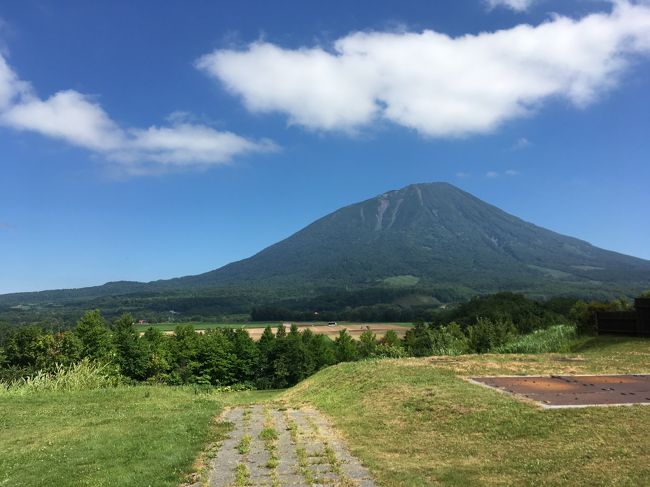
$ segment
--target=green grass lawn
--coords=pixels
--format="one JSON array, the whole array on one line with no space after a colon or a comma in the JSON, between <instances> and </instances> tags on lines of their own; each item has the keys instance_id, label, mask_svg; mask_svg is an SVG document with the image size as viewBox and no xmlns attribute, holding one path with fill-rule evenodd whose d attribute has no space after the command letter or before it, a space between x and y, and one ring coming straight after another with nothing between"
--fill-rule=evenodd
<instances>
[{"instance_id":1,"label":"green grass lawn","mask_svg":"<svg viewBox=\"0 0 650 487\"><path fill-rule=\"evenodd\" d=\"M196 394L190 387L155 387L140 386L86 391L52 392L20 396L0 395L0 486L178 486L184 475L193 469L193 463L208 440L212 418L219 414L224 406L233 403L257 402L271 396L275 393L251 392L223 394Z\"/></svg>"},{"instance_id":2,"label":"green grass lawn","mask_svg":"<svg viewBox=\"0 0 650 487\"><path fill-rule=\"evenodd\" d=\"M478 485L647 485L650 477L650 406L596 407L580 409L544 410L495 391L468 383L462 378L471 375L564 374L650 372L650 339L597 338L585 341L571 354L461 356L365 362L343 364L324 370L285 393L284 400L290 404L310 403L331 417L346 439L353 452L362 459L381 486ZM566 362L567 357L580 359Z\"/></svg>"}]
</instances>

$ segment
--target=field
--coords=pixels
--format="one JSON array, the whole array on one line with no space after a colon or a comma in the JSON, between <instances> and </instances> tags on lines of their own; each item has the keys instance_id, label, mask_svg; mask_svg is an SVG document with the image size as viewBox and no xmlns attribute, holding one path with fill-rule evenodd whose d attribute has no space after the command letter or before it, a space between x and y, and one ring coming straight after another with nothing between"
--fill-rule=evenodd
<instances>
[{"instance_id":1,"label":"field","mask_svg":"<svg viewBox=\"0 0 650 487\"><path fill-rule=\"evenodd\" d=\"M294 322L301 330L308 329L317 334L325 335L331 338L335 338L342 329L346 329L352 337L357 338L366 330L371 330L379 337L383 336L388 330L393 330L401 337L412 324L410 323L365 323L339 322L334 326L330 326L326 323L322 322ZM245 328L253 339L259 340L266 326L270 326L275 330L281 324L280 322L264 323L244 323L240 324L226 323L198 322L192 322L190 323L171 323L149 324L138 324L136 328L141 334L149 327L157 328L167 334L173 334L173 331L178 324L194 326L195 330L200 333L210 329L227 328ZM286 323L287 327L290 323Z\"/></svg>"},{"instance_id":2,"label":"field","mask_svg":"<svg viewBox=\"0 0 650 487\"><path fill-rule=\"evenodd\" d=\"M277 410L289 407L315 407L328 416L351 451L367 467L378 485L385 487L439 485L645 485L650 475L650 406L640 406L547 410L467 382L464 378L475 375L642 373L650 372L650 339L607 338L585 339L575 351L567 354L455 356L346 363L327 368L285 392L206 393L189 387L137 386L75 392L16 395L0 394L0 485L177 486L212 450L206 445L220 438L228 425L211 422L227 406L271 401Z\"/></svg>"}]
</instances>

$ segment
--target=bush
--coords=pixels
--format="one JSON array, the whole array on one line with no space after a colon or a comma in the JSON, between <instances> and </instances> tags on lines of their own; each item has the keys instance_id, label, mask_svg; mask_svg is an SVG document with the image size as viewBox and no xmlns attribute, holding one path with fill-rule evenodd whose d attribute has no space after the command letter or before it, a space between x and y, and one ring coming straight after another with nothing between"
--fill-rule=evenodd
<instances>
[{"instance_id":1,"label":"bush","mask_svg":"<svg viewBox=\"0 0 650 487\"><path fill-rule=\"evenodd\" d=\"M487 353L503 345L512 339L516 334L516 330L512 322L504 320L492 320L485 318L479 318L474 326L469 327L467 331L468 337L468 348L470 352L479 353Z\"/></svg>"},{"instance_id":2,"label":"bush","mask_svg":"<svg viewBox=\"0 0 650 487\"><path fill-rule=\"evenodd\" d=\"M432 344L432 353L435 355L459 355L468 352L468 337L463 333L459 324L453 322L446 326L442 326L436 329L432 329L430 332Z\"/></svg>"},{"instance_id":3,"label":"bush","mask_svg":"<svg viewBox=\"0 0 650 487\"><path fill-rule=\"evenodd\" d=\"M499 353L525 353L529 354L536 353L569 352L573 341L577 336L576 327L569 325L556 325L544 330L537 330L530 334L519 337L513 341L499 347L495 351Z\"/></svg>"}]
</instances>

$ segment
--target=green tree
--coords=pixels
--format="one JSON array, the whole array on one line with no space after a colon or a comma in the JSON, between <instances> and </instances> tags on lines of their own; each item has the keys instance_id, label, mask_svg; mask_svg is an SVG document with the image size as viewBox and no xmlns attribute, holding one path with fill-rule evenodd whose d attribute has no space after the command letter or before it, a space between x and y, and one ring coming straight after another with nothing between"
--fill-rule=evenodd
<instances>
[{"instance_id":1,"label":"green tree","mask_svg":"<svg viewBox=\"0 0 650 487\"><path fill-rule=\"evenodd\" d=\"M414 327L407 330L403 341L406 352L411 356L419 357L431 355L433 342L429 329L423 322L417 322Z\"/></svg>"},{"instance_id":2,"label":"green tree","mask_svg":"<svg viewBox=\"0 0 650 487\"><path fill-rule=\"evenodd\" d=\"M196 360L198 364L197 371L197 376L209 381L212 385L228 385L237 381L236 371L237 363L237 358L233 351L233 345L224 334L221 330L209 330L198 340Z\"/></svg>"},{"instance_id":3,"label":"green tree","mask_svg":"<svg viewBox=\"0 0 650 487\"><path fill-rule=\"evenodd\" d=\"M339 336L335 338L335 348L336 358L338 362L346 362L358 360L358 349L352 338L345 328L339 332Z\"/></svg>"},{"instance_id":4,"label":"green tree","mask_svg":"<svg viewBox=\"0 0 650 487\"><path fill-rule=\"evenodd\" d=\"M147 350L147 370L146 375L148 379L157 382L162 382L168 380L168 373L171 367L171 355L170 346L171 340L163 334L161 330L150 326L145 332L142 338Z\"/></svg>"},{"instance_id":5,"label":"green tree","mask_svg":"<svg viewBox=\"0 0 650 487\"><path fill-rule=\"evenodd\" d=\"M11 331L6 340L4 352L5 354L5 361L9 366L37 368L47 354L47 345L45 341L45 335L40 328L33 326L26 326Z\"/></svg>"},{"instance_id":6,"label":"green tree","mask_svg":"<svg viewBox=\"0 0 650 487\"><path fill-rule=\"evenodd\" d=\"M71 331L68 331L61 334L60 348L61 358L61 363L64 365L70 365L76 363L81 360L83 352L83 345L81 341L75 333Z\"/></svg>"},{"instance_id":7,"label":"green tree","mask_svg":"<svg viewBox=\"0 0 650 487\"><path fill-rule=\"evenodd\" d=\"M115 352L111 338L111 334L99 310L95 310L86 312L77 323L74 333L79 339L82 345L82 356L101 361L110 361L114 356Z\"/></svg>"},{"instance_id":8,"label":"green tree","mask_svg":"<svg viewBox=\"0 0 650 487\"><path fill-rule=\"evenodd\" d=\"M113 330L112 337L116 352L116 360L122 374L135 380L145 380L148 376L148 354L147 345L144 341L140 339L139 334L135 327L133 318L127 312L113 322Z\"/></svg>"},{"instance_id":9,"label":"green tree","mask_svg":"<svg viewBox=\"0 0 650 487\"><path fill-rule=\"evenodd\" d=\"M245 329L239 329L237 330L230 330L228 335L232 344L232 349L235 362L235 374L237 382L250 382L254 381L258 373L259 361L259 351L255 343Z\"/></svg>"},{"instance_id":10,"label":"green tree","mask_svg":"<svg viewBox=\"0 0 650 487\"><path fill-rule=\"evenodd\" d=\"M336 363L335 346L331 339L323 335L319 335L311 334L310 330L305 330L303 333L303 343L305 340L305 335L307 331L312 335L306 344L307 349L312 361L313 367L313 373L323 368Z\"/></svg>"},{"instance_id":11,"label":"green tree","mask_svg":"<svg viewBox=\"0 0 650 487\"><path fill-rule=\"evenodd\" d=\"M369 358L377 356L378 343L376 337L376 335L369 330L365 330L361 335L358 344L359 358Z\"/></svg>"},{"instance_id":12,"label":"green tree","mask_svg":"<svg viewBox=\"0 0 650 487\"><path fill-rule=\"evenodd\" d=\"M172 376L170 379L172 383L190 383L195 380L199 365L197 358L200 338L195 331L193 325L180 325L175 328L174 336L170 347L172 364Z\"/></svg>"}]
</instances>

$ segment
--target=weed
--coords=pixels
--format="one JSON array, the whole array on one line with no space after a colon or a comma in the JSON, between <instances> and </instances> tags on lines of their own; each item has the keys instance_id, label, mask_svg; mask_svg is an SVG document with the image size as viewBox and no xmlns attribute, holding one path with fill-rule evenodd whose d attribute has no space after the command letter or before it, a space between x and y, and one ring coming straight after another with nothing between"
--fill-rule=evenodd
<instances>
[{"instance_id":1,"label":"weed","mask_svg":"<svg viewBox=\"0 0 650 487\"><path fill-rule=\"evenodd\" d=\"M236 448L241 455L244 455L248 453L250 449L250 444L252 439L250 435L249 434L245 434L241 439L239 443Z\"/></svg>"},{"instance_id":2,"label":"weed","mask_svg":"<svg viewBox=\"0 0 650 487\"><path fill-rule=\"evenodd\" d=\"M250 485L250 474L245 464L239 463L236 468L236 477L235 482L238 487L242 487Z\"/></svg>"}]
</instances>

